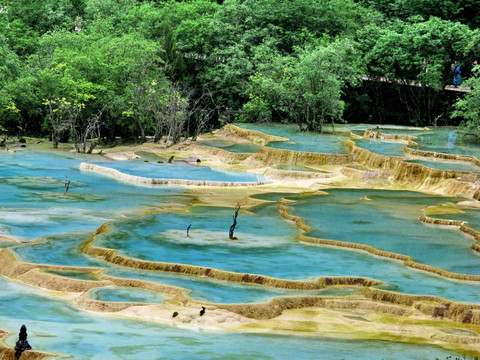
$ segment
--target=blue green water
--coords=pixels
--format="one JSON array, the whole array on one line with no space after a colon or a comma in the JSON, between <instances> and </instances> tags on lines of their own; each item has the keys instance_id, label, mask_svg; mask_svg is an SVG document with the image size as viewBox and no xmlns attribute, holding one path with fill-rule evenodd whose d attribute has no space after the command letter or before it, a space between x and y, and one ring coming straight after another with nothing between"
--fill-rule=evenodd
<instances>
[{"instance_id":1,"label":"blue green water","mask_svg":"<svg viewBox=\"0 0 480 360\"><path fill-rule=\"evenodd\" d=\"M239 123L235 125L243 128L263 132L272 135L284 137L289 139L289 141L270 142L267 146L275 148L299 151L321 153L346 153L348 152L344 145L345 141L348 137L347 133L337 132L338 133L327 132L320 134L313 132L300 131L297 125L267 124L261 124ZM331 130L331 127L326 127L326 131Z\"/></svg>"},{"instance_id":2,"label":"blue green water","mask_svg":"<svg viewBox=\"0 0 480 360\"><path fill-rule=\"evenodd\" d=\"M278 216L277 204L267 204L240 213L235 234L240 240L228 241L228 229L232 221L233 208L195 206L186 213L154 213L142 216L144 210L164 210L170 207L185 208L195 200L174 187L142 188L127 185L105 177L77 170L81 161L113 164L97 156L62 153L20 151L14 154L0 153L0 234L18 236L26 240L32 240L42 236L42 242L15 244L2 241L0 247L11 247L23 261L60 265L104 267L109 275L148 280L184 287L189 295L201 301L226 303L267 301L276 296L305 294L334 295L352 294L352 289L339 287L321 291L305 292L271 289L174 274L164 274L123 268L80 254L79 247L99 225L110 220L112 232L100 237L99 244L115 247L119 251L139 258L210 266L228 270L295 279L310 279L328 275L372 277L384 281L383 288L408 293L437 295L451 299L480 303L479 286L471 283L452 281L406 268L400 263L345 249L305 245L294 240L299 229ZM317 359L320 352L325 358L390 359L406 359L445 358L450 353L435 347L388 342L335 340L188 330L146 321L136 321L83 312L67 301L55 299L40 290L0 277L0 327L14 333L5 340L13 346L21 323L27 324L30 343L35 349L72 354L75 359L144 358L193 359L237 358L242 359ZM478 269L465 250L472 241L458 232L417 224L421 207L454 202L458 200L400 192L393 196L388 192L363 193L356 190L330 190L330 195L301 197L279 193L260 195L256 197L273 200L286 196L299 202L291 204L291 213L299 215L303 210L307 222L326 237L364 232L366 238L378 247L389 246L405 251L415 251L415 242L421 242L432 256L428 260L461 271L460 257L473 273ZM162 302L162 298L141 289L116 289L95 290L92 294L102 300ZM164 165L140 160L122 164L134 175L143 175L145 168ZM54 272L65 277L91 279L91 274L83 270L79 272ZM394 235L389 227L406 228L406 240ZM390 241L367 230L376 226L391 237ZM71 181L68 195L63 195L65 178ZM365 195L373 199L371 203L358 201ZM185 235L188 224L192 225L189 239ZM422 260L421 250L413 257ZM238 179L238 172L226 176ZM372 221L373 215L383 224Z\"/></svg>"},{"instance_id":3,"label":"blue green water","mask_svg":"<svg viewBox=\"0 0 480 360\"><path fill-rule=\"evenodd\" d=\"M13 153L0 153L0 222L3 233L32 240L45 235L61 234L84 230L94 230L103 223L120 217L122 213L131 209L150 207L157 208L161 203L176 201L180 202L188 200L184 197L168 197L180 192L171 187L153 189L132 187L94 174L80 171L78 167L81 162L100 158L96 156L90 156L65 153L20 151ZM67 178L71 182L68 194L64 195L64 183Z\"/></svg>"},{"instance_id":4,"label":"blue green water","mask_svg":"<svg viewBox=\"0 0 480 360\"><path fill-rule=\"evenodd\" d=\"M125 287L115 287L113 288L107 287L103 288L99 288L95 289L89 291L89 297L95 300L113 302L127 302L150 303L161 303L167 298L163 295L158 293L145 290Z\"/></svg>"},{"instance_id":5,"label":"blue green water","mask_svg":"<svg viewBox=\"0 0 480 360\"><path fill-rule=\"evenodd\" d=\"M421 135L416 143L419 143L418 149L423 150L450 154L471 155L478 157L480 157L480 148L477 144L469 142L469 139L462 137L460 133L456 128L450 127L440 127L436 128L432 128L432 131Z\"/></svg>"},{"instance_id":6,"label":"blue green water","mask_svg":"<svg viewBox=\"0 0 480 360\"><path fill-rule=\"evenodd\" d=\"M236 171L218 170L205 166L176 161L170 164L166 163L162 163L146 162L141 159L136 159L125 161L114 161L98 163L99 165L115 169L127 174L149 178L172 179L200 180L213 181L222 181L247 182L263 180L264 178L260 175Z\"/></svg>"},{"instance_id":7,"label":"blue green water","mask_svg":"<svg viewBox=\"0 0 480 360\"><path fill-rule=\"evenodd\" d=\"M219 148L232 152L243 153L255 153L262 147L256 144L247 143L243 143L237 144L223 140L207 139L196 142L197 144L207 146Z\"/></svg>"},{"instance_id":8,"label":"blue green water","mask_svg":"<svg viewBox=\"0 0 480 360\"><path fill-rule=\"evenodd\" d=\"M355 144L360 147L381 155L401 157L404 157L404 149L407 144L404 142L400 142L388 140L366 139L354 139Z\"/></svg>"},{"instance_id":9,"label":"blue green water","mask_svg":"<svg viewBox=\"0 0 480 360\"><path fill-rule=\"evenodd\" d=\"M479 172L480 168L472 163L456 161L457 162L449 161L437 161L431 160L433 161L423 160L407 160L407 162L415 163L427 166L431 168L441 169L448 170L467 171L472 172Z\"/></svg>"},{"instance_id":10,"label":"blue green water","mask_svg":"<svg viewBox=\"0 0 480 360\"><path fill-rule=\"evenodd\" d=\"M13 333L5 339L8 345L14 346L20 326L26 323L29 343L35 349L73 355L74 359L197 359L201 360L216 359L292 359L318 359L319 353L325 358L348 359L352 358L369 360L373 358L392 359L423 359L437 356L443 358L449 355L459 355L454 352L443 350L433 346L405 344L397 342L341 340L269 335L238 334L219 331L191 330L158 324L153 322L144 322L105 316L98 316L78 310L67 301L58 300L39 293L34 288L7 280L0 276L0 325Z\"/></svg>"},{"instance_id":11,"label":"blue green water","mask_svg":"<svg viewBox=\"0 0 480 360\"><path fill-rule=\"evenodd\" d=\"M455 229L447 228L441 228L423 223L418 220L422 214L421 209L436 200L437 204L449 203L448 199L433 196L431 200L425 195L418 195L417 201L408 201L403 192L381 192L373 190L334 190L329 192L329 196L312 197L307 200L299 199L298 203L292 204L293 213L304 218L306 223L315 229L308 234L315 237L345 241L370 245L382 250L408 255L418 262L442 268L457 273L480 274L480 264L477 256L471 249L472 240ZM371 201L361 200L365 196L369 197ZM357 197L351 197L352 191Z\"/></svg>"},{"instance_id":12,"label":"blue green water","mask_svg":"<svg viewBox=\"0 0 480 360\"><path fill-rule=\"evenodd\" d=\"M221 227L223 213L225 226L231 212L212 208L205 212L198 209L200 220L204 214L209 214L211 221L209 225L211 232L197 237L195 229L201 222L195 214L184 215L180 223L192 223L191 238L187 239L184 234L184 230L178 228L179 237L173 236L175 232L168 232L169 237L163 232L171 219L160 214L150 215L145 218L117 223L112 232L101 236L97 245L118 249L120 253L145 260L184 263L223 269L236 272L260 274L289 279L313 279L322 276L360 276L371 277L385 282L384 288L407 293L436 295L461 301L480 302L480 284L467 284L448 280L404 267L401 263L373 256L365 253L332 247L314 246L298 243L294 238L294 233L277 222L273 216L270 220L265 214L275 211L275 204L264 208L250 217L240 214L237 220L244 231L238 233L239 241L228 241L227 233L212 229ZM455 269L473 273L479 266L472 261L466 262L464 256L468 255L467 259L476 259L469 246L473 242L458 232L447 229L445 241L460 238L465 242L459 254L453 252L441 265L451 265ZM323 203L316 201L316 197L304 197L305 205L314 202L317 208L325 208L326 213L331 212L331 217L325 216L325 223L331 222L331 228L342 229L369 227L372 223L353 217L348 222L348 226L338 226L344 218ZM430 239L431 233L443 239L445 234L441 228L430 228L418 221L418 216L415 220L407 219L402 225L416 226L417 221L422 232L413 241L425 238ZM414 202L439 203L439 199L412 196L410 200L414 207ZM294 214L301 215L301 201L297 204L290 204ZM256 220L264 224L265 234L258 235ZM385 224L385 228L398 225L392 217ZM310 207L306 212L313 216L318 214ZM404 253L404 245L400 244L396 251ZM356 239L350 239L322 236L328 238L349 241ZM269 238L269 230L277 233L276 237ZM386 234L385 240L392 236L391 231ZM312 222L307 213L307 225ZM355 196L362 197L360 193L354 191ZM134 243L130 242L131 237L137 239ZM375 239L382 238L380 232ZM469 264L474 268L468 271Z\"/></svg>"}]
</instances>

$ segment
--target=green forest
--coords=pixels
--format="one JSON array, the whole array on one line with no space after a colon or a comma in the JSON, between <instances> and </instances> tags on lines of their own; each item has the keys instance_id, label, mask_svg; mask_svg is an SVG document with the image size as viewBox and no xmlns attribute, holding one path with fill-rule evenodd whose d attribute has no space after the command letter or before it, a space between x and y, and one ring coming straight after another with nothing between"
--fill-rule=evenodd
<instances>
[{"instance_id":1,"label":"green forest","mask_svg":"<svg viewBox=\"0 0 480 360\"><path fill-rule=\"evenodd\" d=\"M295 123L302 129L321 132L325 124L343 122L392 123L422 126L459 125L476 140L480 135L480 75L472 64L480 53L480 8L475 0L222 0L156 1L126 0L0 0L0 132L5 136L27 136L50 137L55 148L59 142L71 141L78 152L91 152L97 138L107 144L118 138L139 142L150 140L174 143L231 122L274 122ZM455 59L462 72L462 85L472 88L469 92L444 91L445 85L452 85L451 64Z\"/></svg>"}]
</instances>

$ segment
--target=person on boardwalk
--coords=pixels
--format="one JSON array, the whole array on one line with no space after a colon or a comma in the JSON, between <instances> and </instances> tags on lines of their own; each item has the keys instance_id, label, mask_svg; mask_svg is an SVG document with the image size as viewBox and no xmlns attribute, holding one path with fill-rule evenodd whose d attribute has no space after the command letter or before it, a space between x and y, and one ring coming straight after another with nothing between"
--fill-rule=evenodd
<instances>
[{"instance_id":1,"label":"person on boardwalk","mask_svg":"<svg viewBox=\"0 0 480 360\"><path fill-rule=\"evenodd\" d=\"M476 58L471 65L470 67L470 71L469 76L470 78L477 77L476 73L474 71L475 67L476 67L478 62L477 62Z\"/></svg>"},{"instance_id":2,"label":"person on boardwalk","mask_svg":"<svg viewBox=\"0 0 480 360\"><path fill-rule=\"evenodd\" d=\"M452 81L453 81L453 78L455 70L457 66L457 62L456 60L452 60L454 61L450 64L449 69L449 76Z\"/></svg>"},{"instance_id":3,"label":"person on boardwalk","mask_svg":"<svg viewBox=\"0 0 480 360\"><path fill-rule=\"evenodd\" d=\"M460 66L456 66L455 71L454 69L453 79L453 83L454 87L456 87L460 86L462 82L461 75L461 70Z\"/></svg>"}]
</instances>

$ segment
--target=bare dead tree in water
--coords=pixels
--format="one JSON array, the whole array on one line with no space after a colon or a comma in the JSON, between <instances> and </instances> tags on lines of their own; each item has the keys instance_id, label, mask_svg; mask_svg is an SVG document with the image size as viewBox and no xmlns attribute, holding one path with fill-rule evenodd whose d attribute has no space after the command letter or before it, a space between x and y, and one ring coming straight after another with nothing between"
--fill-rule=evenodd
<instances>
[{"instance_id":1,"label":"bare dead tree in water","mask_svg":"<svg viewBox=\"0 0 480 360\"><path fill-rule=\"evenodd\" d=\"M64 190L64 195L66 195L69 189L70 184L70 180L69 180L66 178L64 186L65 192Z\"/></svg>"},{"instance_id":2,"label":"bare dead tree in water","mask_svg":"<svg viewBox=\"0 0 480 360\"><path fill-rule=\"evenodd\" d=\"M240 205L239 204L233 216L233 223L230 228L229 233L229 239L231 240L235 240L238 238L234 237L234 231L237 224L237 217L240 209Z\"/></svg>"}]
</instances>

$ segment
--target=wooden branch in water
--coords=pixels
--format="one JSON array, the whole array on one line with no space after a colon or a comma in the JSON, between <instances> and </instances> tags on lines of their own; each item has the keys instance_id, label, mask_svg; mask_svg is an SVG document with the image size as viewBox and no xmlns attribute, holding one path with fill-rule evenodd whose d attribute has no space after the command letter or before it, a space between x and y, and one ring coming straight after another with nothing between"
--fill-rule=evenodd
<instances>
[{"instance_id":1,"label":"wooden branch in water","mask_svg":"<svg viewBox=\"0 0 480 360\"><path fill-rule=\"evenodd\" d=\"M229 233L229 239L231 240L235 240L238 238L234 237L234 231L237 224L237 220L236 220L240 209L240 205L239 204L233 216L233 223L230 228Z\"/></svg>"}]
</instances>

